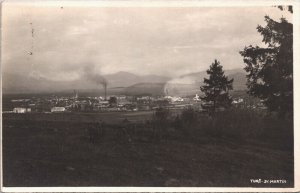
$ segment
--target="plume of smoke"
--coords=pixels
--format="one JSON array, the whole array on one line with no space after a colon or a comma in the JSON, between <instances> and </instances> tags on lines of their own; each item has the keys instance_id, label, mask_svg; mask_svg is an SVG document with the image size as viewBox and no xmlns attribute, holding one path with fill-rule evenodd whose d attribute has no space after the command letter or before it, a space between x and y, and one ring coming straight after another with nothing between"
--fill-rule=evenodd
<instances>
[{"instance_id":1,"label":"plume of smoke","mask_svg":"<svg viewBox=\"0 0 300 193\"><path fill-rule=\"evenodd\" d=\"M103 76L98 73L96 73L94 65L88 65L84 68L83 73L84 71L84 77L89 81L95 83L99 85L102 85L104 89L104 99L107 100L106 96L107 94L107 84L108 84L107 80Z\"/></svg>"},{"instance_id":2,"label":"plume of smoke","mask_svg":"<svg viewBox=\"0 0 300 193\"><path fill-rule=\"evenodd\" d=\"M85 77L90 81L103 86L106 87L107 85L108 84L106 79L102 76L98 74L90 74Z\"/></svg>"},{"instance_id":3,"label":"plume of smoke","mask_svg":"<svg viewBox=\"0 0 300 193\"><path fill-rule=\"evenodd\" d=\"M95 68L94 65L87 65L84 69L84 77L89 81L95 83L99 85L101 85L105 88L106 88L108 83L106 79L101 75L100 74L95 72Z\"/></svg>"}]
</instances>

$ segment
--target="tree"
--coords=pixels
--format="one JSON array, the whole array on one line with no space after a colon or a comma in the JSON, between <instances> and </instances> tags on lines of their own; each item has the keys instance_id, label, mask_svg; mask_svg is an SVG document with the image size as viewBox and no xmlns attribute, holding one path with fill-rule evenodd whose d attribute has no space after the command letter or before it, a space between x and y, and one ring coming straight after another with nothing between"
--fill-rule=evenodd
<instances>
[{"instance_id":1,"label":"tree","mask_svg":"<svg viewBox=\"0 0 300 193\"><path fill-rule=\"evenodd\" d=\"M214 115L216 108L222 107L227 108L231 105L232 100L228 92L233 89L232 85L233 81L233 79L229 80L227 79L229 78L224 75L223 67L221 66L219 61L215 60L207 71L209 78L204 78L204 83L205 85L200 87L200 89L205 95L206 96L200 98L205 101L209 104L209 110L212 115Z\"/></svg>"},{"instance_id":2,"label":"tree","mask_svg":"<svg viewBox=\"0 0 300 193\"><path fill-rule=\"evenodd\" d=\"M267 24L265 27L259 26L258 25L257 30L263 37L263 41L268 47L249 46L239 53L244 57L244 62L246 65L245 70L247 73L247 81L248 93L263 100L267 108L271 111L278 112L282 118L288 112L292 113L293 105L293 25L283 18L278 22L265 15L265 20ZM292 14L292 8L290 7L288 9Z\"/></svg>"},{"instance_id":3,"label":"tree","mask_svg":"<svg viewBox=\"0 0 300 193\"><path fill-rule=\"evenodd\" d=\"M293 13L293 6L289 5L287 6L277 6L281 11L286 10L287 10L291 13Z\"/></svg>"},{"instance_id":4,"label":"tree","mask_svg":"<svg viewBox=\"0 0 300 193\"><path fill-rule=\"evenodd\" d=\"M111 106L115 106L117 103L117 98L113 96L114 97L110 97L109 100L110 107Z\"/></svg>"}]
</instances>

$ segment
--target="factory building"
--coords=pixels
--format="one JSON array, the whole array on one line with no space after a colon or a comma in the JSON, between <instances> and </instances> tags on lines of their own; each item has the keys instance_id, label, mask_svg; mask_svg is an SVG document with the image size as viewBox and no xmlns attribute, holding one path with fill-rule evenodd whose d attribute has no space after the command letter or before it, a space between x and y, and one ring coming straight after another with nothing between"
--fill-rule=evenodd
<instances>
[{"instance_id":1,"label":"factory building","mask_svg":"<svg viewBox=\"0 0 300 193\"><path fill-rule=\"evenodd\" d=\"M65 107L52 107L51 110L51 112L64 112L66 110Z\"/></svg>"},{"instance_id":2,"label":"factory building","mask_svg":"<svg viewBox=\"0 0 300 193\"><path fill-rule=\"evenodd\" d=\"M18 108L14 108L13 111L15 113L27 113L31 112L31 108L30 108L16 107Z\"/></svg>"}]
</instances>

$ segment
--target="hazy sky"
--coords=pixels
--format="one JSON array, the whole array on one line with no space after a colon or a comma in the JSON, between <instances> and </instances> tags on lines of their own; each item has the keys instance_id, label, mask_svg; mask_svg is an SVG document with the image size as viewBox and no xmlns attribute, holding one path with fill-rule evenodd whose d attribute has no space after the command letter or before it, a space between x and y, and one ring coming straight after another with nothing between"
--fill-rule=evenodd
<instances>
[{"instance_id":1,"label":"hazy sky","mask_svg":"<svg viewBox=\"0 0 300 193\"><path fill-rule=\"evenodd\" d=\"M49 7L45 6L15 5L11 3L4 6L2 16L2 68L4 73L16 73L28 76L40 76L55 80L72 80L80 77L86 65L95 65L95 72L105 74L114 73L120 71L125 71L137 74L154 74L174 77L179 75L206 70L214 59L218 59L225 69L242 68L244 65L241 57L238 52L249 44L262 46L261 38L256 29L258 24L265 25L264 16L268 15L277 19L283 16L291 20L292 15L288 12L283 12L274 7L212 8L139 8L70 7L66 5L62 7L58 5Z\"/></svg>"}]
</instances>

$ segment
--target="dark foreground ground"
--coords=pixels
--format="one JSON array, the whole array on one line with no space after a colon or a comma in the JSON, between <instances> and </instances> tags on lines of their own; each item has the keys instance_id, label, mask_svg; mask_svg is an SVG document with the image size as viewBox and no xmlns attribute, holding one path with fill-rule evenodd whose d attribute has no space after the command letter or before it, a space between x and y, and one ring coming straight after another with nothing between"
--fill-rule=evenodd
<instances>
[{"instance_id":1,"label":"dark foreground ground","mask_svg":"<svg viewBox=\"0 0 300 193\"><path fill-rule=\"evenodd\" d=\"M272 128L268 124L264 124L265 130L257 139L248 137L231 137L227 135L220 136L198 130L192 130L192 133L181 130L171 124L166 126L164 132L158 134L149 123L142 123L140 118L151 119L151 112L142 114L137 113L104 115L98 114L72 114L68 115L50 114L29 114L25 115L3 114L3 185L7 187L12 186L122 186L176 186L223 187L293 187L293 140L290 135L274 134L267 135ZM110 123L103 124L101 133L91 140L90 122L97 120L109 121L110 116ZM286 180L286 183L251 183L250 179L275 180ZM195 124L205 128L207 117L203 117ZM130 122L122 121L126 116ZM252 125L260 126L257 122ZM282 123L281 127L281 128L286 125Z\"/></svg>"}]
</instances>

